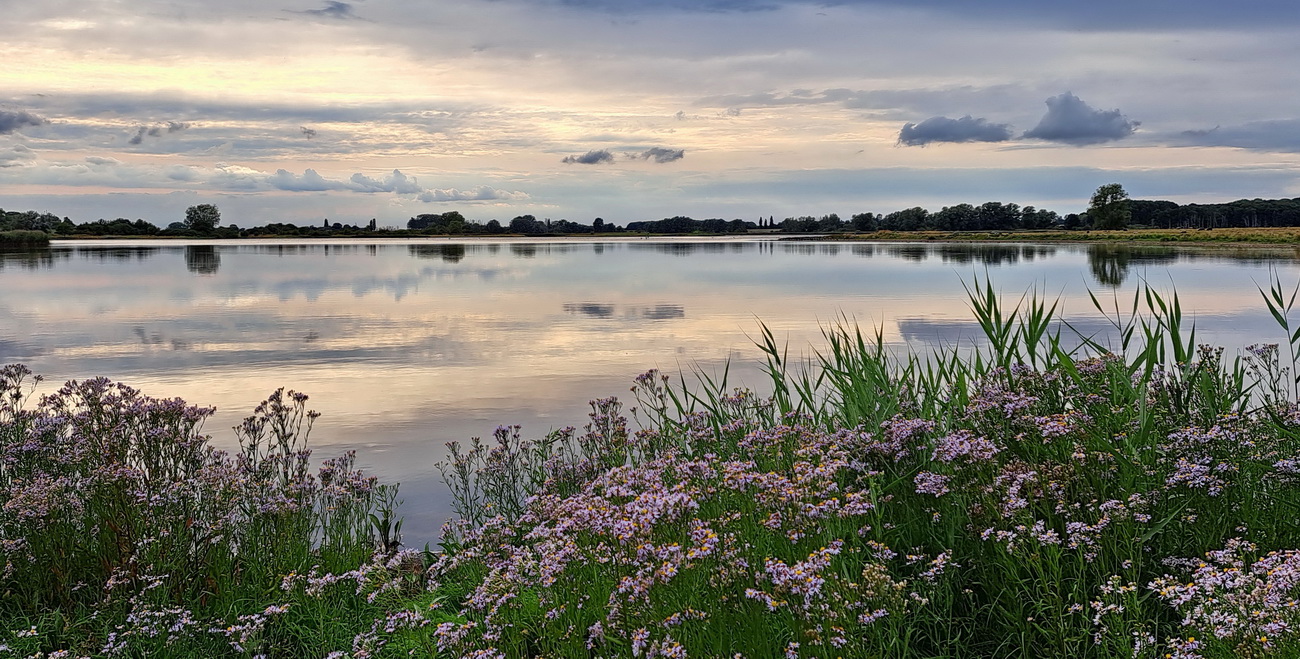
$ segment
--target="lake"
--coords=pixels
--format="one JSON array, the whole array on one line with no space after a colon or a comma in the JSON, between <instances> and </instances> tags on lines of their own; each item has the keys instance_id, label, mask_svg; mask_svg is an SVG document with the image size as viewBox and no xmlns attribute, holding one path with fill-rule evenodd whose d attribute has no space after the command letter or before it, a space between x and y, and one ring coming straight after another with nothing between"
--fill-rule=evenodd
<instances>
[{"instance_id":1,"label":"lake","mask_svg":"<svg viewBox=\"0 0 1300 659\"><path fill-rule=\"evenodd\" d=\"M754 343L761 320L799 356L820 346L820 328L845 315L867 328L879 326L892 346L919 351L969 343L979 338L961 284L988 275L1011 303L1032 287L1061 302L1065 319L1087 332L1103 332L1106 325L1087 297L1128 299L1144 280L1163 292L1176 288L1201 341L1236 349L1249 343L1285 341L1256 291L1276 273L1292 287L1300 276L1296 250L1289 248L1199 249L1089 245L858 243L756 239L428 240L378 241L73 241L34 251L0 251L0 363L23 362L56 385L67 379L106 375L160 397L178 396L219 410L206 427L220 447L233 447L231 427L279 385L310 394L312 407L322 413L312 437L318 459L356 448L359 463L388 482L401 481L407 544L433 542L451 507L435 468L446 441L489 435L497 425L519 423L533 437L553 428L583 424L589 399L627 393L632 378L648 369L718 372L730 359L732 383L762 386Z\"/></svg>"}]
</instances>

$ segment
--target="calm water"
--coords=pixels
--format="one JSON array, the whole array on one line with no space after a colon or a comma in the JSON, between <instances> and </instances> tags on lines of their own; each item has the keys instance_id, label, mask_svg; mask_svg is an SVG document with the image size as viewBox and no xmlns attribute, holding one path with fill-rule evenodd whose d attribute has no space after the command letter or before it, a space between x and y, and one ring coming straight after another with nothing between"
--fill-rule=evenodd
<instances>
[{"instance_id":1,"label":"calm water","mask_svg":"<svg viewBox=\"0 0 1300 659\"><path fill-rule=\"evenodd\" d=\"M228 429L278 385L309 393L322 416L312 437L319 458L356 448L361 463L388 481L402 481L407 540L416 546L432 539L450 509L434 467L445 441L489 434L499 424L520 423L532 434L583 422L588 399L625 393L633 377L648 368L716 370L730 358L733 382L761 385L751 340L760 319L789 343L792 356L819 345L819 327L842 314L883 330L890 343L918 350L973 341L978 334L967 308L961 281L987 273L1012 301L1032 286L1061 299L1066 317L1089 332L1103 327L1086 296L1089 288L1104 298L1132 291L1143 279L1166 291L1175 285L1203 341L1233 347L1282 339L1259 298L1255 283L1267 286L1271 269L1292 285L1300 275L1294 249L1202 250L1086 246L851 244L719 240L566 242L428 242L59 243L48 251L0 252L0 363L24 362L53 382L103 375L159 396L178 396L219 409L207 429L223 447L234 442Z\"/></svg>"}]
</instances>

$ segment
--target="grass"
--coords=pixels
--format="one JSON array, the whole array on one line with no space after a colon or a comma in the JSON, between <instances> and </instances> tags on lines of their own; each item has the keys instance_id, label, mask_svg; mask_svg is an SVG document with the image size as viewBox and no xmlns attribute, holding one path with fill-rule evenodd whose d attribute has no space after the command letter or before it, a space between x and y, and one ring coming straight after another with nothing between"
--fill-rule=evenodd
<instances>
[{"instance_id":1,"label":"grass","mask_svg":"<svg viewBox=\"0 0 1300 659\"><path fill-rule=\"evenodd\" d=\"M1054 303L1031 291L1008 303L987 280L967 283L970 308L988 340L980 347L901 355L845 319L826 328L822 349L795 361L771 331L762 327L756 341L770 382L765 393L731 388L724 373L673 378L652 371L635 378L630 409L614 398L593 401L588 424L529 439L518 427L500 427L489 439L451 445L441 468L461 518L447 525L440 553L399 549L391 493L354 471L345 457L311 476L303 453L312 418L302 397L277 393L240 428L243 450L232 458L207 449L198 429L204 410L142 397L100 381L75 384L24 412L24 369L9 366L0 382L7 404L0 411L3 556L0 643L12 655L236 656L657 657L1288 657L1300 654L1300 421L1295 292L1276 279L1260 294L1287 337L1287 345L1253 345L1237 357L1198 343L1177 296L1143 288L1131 298L1092 299L1114 330L1107 336L1073 336Z\"/></svg>"}]
</instances>

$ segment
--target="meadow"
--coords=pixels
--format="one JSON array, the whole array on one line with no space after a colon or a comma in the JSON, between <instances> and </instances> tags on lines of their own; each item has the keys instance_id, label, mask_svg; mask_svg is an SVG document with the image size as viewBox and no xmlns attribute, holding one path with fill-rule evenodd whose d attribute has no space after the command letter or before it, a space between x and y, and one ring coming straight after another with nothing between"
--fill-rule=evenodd
<instances>
[{"instance_id":1,"label":"meadow","mask_svg":"<svg viewBox=\"0 0 1300 659\"><path fill-rule=\"evenodd\" d=\"M212 411L99 379L71 382L46 397L31 394L35 376L19 364L0 369L0 656L533 657L1288 657L1300 655L1300 376L1300 320L1293 314L1297 293L1276 280L1261 294L1286 339L1233 354L1199 344L1176 295L1145 287L1129 298L1091 298L1113 329L1107 336L1078 336L1055 318L1056 305L1033 292L1008 303L989 281L969 283L969 305L987 341L928 354L898 354L847 320L825 327L823 346L807 359L794 359L773 333L762 329L757 346L770 380L761 392L731 387L726 375L642 373L626 398L596 400L586 424L530 438L520 427L499 427L491 437L450 444L441 468L459 512L437 548L403 548L393 510L399 491L357 471L350 454L315 465L307 442L316 417L303 394L278 390L236 429L241 449L229 455L211 447L201 425Z\"/></svg>"}]
</instances>

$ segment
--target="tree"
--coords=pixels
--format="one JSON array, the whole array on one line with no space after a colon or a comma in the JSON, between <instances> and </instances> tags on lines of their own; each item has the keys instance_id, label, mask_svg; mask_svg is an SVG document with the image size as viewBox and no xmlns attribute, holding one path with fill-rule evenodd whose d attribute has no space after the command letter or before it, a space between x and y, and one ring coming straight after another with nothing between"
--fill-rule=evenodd
<instances>
[{"instance_id":1,"label":"tree","mask_svg":"<svg viewBox=\"0 0 1300 659\"><path fill-rule=\"evenodd\" d=\"M1093 228L1103 230L1120 230L1126 228L1131 218L1131 212L1129 206L1128 195L1120 184L1113 183L1100 186L1091 198L1087 214L1091 220Z\"/></svg>"},{"instance_id":2,"label":"tree","mask_svg":"<svg viewBox=\"0 0 1300 659\"><path fill-rule=\"evenodd\" d=\"M185 227L198 234L210 234L220 222L221 217L217 206L210 204L200 204L188 208L186 212Z\"/></svg>"}]
</instances>

